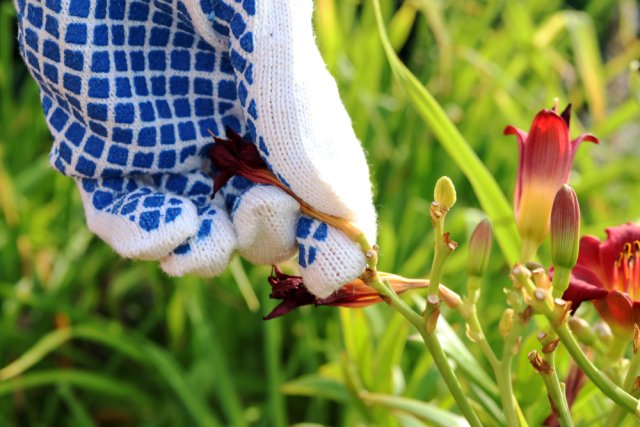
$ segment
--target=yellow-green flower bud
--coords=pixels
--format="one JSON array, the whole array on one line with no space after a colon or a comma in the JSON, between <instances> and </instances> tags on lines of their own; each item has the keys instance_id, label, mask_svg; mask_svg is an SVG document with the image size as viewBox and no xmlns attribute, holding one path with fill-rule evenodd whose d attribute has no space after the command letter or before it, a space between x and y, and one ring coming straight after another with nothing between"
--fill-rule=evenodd
<instances>
[{"instance_id":1,"label":"yellow-green flower bud","mask_svg":"<svg viewBox=\"0 0 640 427\"><path fill-rule=\"evenodd\" d=\"M488 219L483 219L476 227L470 238L469 244L468 267L467 269L469 276L473 276L480 277L486 272L491 253L492 243L492 230L491 225Z\"/></svg>"},{"instance_id":2,"label":"yellow-green flower bud","mask_svg":"<svg viewBox=\"0 0 640 427\"><path fill-rule=\"evenodd\" d=\"M447 210L451 209L455 204L457 199L455 187L453 183L449 177L443 176L436 183L434 191L434 201Z\"/></svg>"},{"instance_id":3,"label":"yellow-green flower bud","mask_svg":"<svg viewBox=\"0 0 640 427\"><path fill-rule=\"evenodd\" d=\"M586 345L590 346L594 344L598 338L596 334L591 327L587 321L577 316L569 317L568 323L570 328L572 332L580 342Z\"/></svg>"},{"instance_id":4,"label":"yellow-green flower bud","mask_svg":"<svg viewBox=\"0 0 640 427\"><path fill-rule=\"evenodd\" d=\"M606 345L611 345L613 338L613 333L609 325L606 322L600 321L593 325L593 330L600 341Z\"/></svg>"},{"instance_id":5,"label":"yellow-green flower bud","mask_svg":"<svg viewBox=\"0 0 640 427\"><path fill-rule=\"evenodd\" d=\"M515 313L513 309L507 308L503 313L499 322L499 330L500 334L504 337L508 336L513 326Z\"/></svg>"}]
</instances>

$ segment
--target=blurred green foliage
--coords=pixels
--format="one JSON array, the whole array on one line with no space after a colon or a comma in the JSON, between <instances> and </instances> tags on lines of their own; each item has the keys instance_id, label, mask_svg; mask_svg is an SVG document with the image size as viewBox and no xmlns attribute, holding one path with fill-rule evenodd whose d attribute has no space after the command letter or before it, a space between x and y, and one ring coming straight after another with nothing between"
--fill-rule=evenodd
<instances>
[{"instance_id":1,"label":"blurred green foliage","mask_svg":"<svg viewBox=\"0 0 640 427\"><path fill-rule=\"evenodd\" d=\"M111 426L235 425L280 426L298 423L309 425L462 425L454 404L429 357L404 320L383 305L360 310L306 308L267 323L260 319L276 303L268 299L267 269L236 260L226 273L213 280L167 278L154 263L123 260L86 230L80 201L72 181L55 173L46 162L51 139L43 119L37 89L16 53L14 11L9 1L1 3L0 14L0 426L40 425ZM454 0L448 1L409 0L402 2L382 1L383 17L393 46L400 58L432 94L491 173L510 201L517 167L517 143L501 134L507 123L526 129L537 111L558 101L573 104L572 136L587 130L601 137L600 146L584 145L579 152L571 179L581 201L584 232L600 235L605 227L640 218L640 173L637 143L640 137L639 6L634 0L575 0L566 4L557 0L501 1ZM461 244L446 266L445 283L463 293L467 237L483 215L471 184L412 105L409 96L394 79L380 41L371 1L316 0L317 40L344 99L371 165L379 218L380 269L412 277L422 277L429 271L433 239L428 213L434 183L442 174L451 177L458 190L458 203L448 217L448 230ZM478 349L468 343L459 316L444 310L451 327L441 329L442 339L484 423L499 426L501 416L494 382ZM539 425L550 411L543 385L526 360L526 352L538 347L534 333L524 339L514 365L515 392L530 425ZM508 286L507 265L496 248L481 300L481 319L495 348L501 345L496 325L505 306L502 288ZM600 425L611 404L587 384L573 407L578 426ZM561 378L567 374L568 358L562 351L558 357ZM548 247L542 247L541 262L548 264ZM422 298L415 294L405 297L418 304Z\"/></svg>"}]
</instances>

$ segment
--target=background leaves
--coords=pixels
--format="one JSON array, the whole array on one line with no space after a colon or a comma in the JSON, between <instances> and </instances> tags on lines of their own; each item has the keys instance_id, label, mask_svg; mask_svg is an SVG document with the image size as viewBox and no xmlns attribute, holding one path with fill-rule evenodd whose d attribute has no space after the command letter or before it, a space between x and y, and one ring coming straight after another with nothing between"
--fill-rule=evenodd
<instances>
[{"instance_id":1,"label":"background leaves","mask_svg":"<svg viewBox=\"0 0 640 427\"><path fill-rule=\"evenodd\" d=\"M357 311L307 307L286 317L265 323L260 318L275 304L268 299L267 269L237 260L223 276L212 280L166 278L153 263L124 261L86 230L79 198L71 181L55 173L46 163L50 140L39 105L37 89L16 53L14 13L11 2L0 3L0 369L0 425L217 425L280 426L306 422L321 425L461 425L455 406L423 346L399 316L383 305ZM454 291L463 291L468 236L485 211L495 219L507 214L508 205L496 195L499 190L510 203L517 163L516 143L500 134L507 123L526 128L537 111L552 105L554 97L573 104L572 135L589 130L603 139L600 146L585 145L579 152L571 179L581 201L584 232L601 235L604 227L640 218L638 151L640 108L638 5L632 0L486 2L462 0L381 2L381 22L389 34L389 45L385 55L371 0L316 0L317 40L344 99L371 165L380 220L380 269L412 277L425 276L430 265L433 238L428 213L433 186L439 176L450 175L458 190L458 203L448 217L448 228L460 246L448 262L444 280ZM487 366L479 351L467 341L459 316L445 310L452 359L485 425L501 424L491 380L477 373ZM530 368L524 350L537 346L534 336L524 341L515 364L515 391L528 421L534 426L550 413L541 382ZM500 345L496 324L504 307L502 290L508 283L502 254L496 249L481 301L483 323L494 346ZM575 402L577 425L599 425L610 404L587 386ZM482 177L457 144L464 140L490 172L497 186L475 181ZM506 230L500 247L507 258L513 250L513 232ZM567 375L568 357L559 353L560 376ZM472 356L480 366L465 373ZM548 247L542 248L541 261L548 265Z\"/></svg>"}]
</instances>

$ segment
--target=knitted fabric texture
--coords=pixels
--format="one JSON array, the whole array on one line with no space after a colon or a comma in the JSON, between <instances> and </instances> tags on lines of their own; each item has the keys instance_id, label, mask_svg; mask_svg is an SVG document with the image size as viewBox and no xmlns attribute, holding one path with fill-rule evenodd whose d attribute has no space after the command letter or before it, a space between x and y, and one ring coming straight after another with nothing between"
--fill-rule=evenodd
<instances>
[{"instance_id":1,"label":"knitted fabric texture","mask_svg":"<svg viewBox=\"0 0 640 427\"><path fill-rule=\"evenodd\" d=\"M41 91L42 105L54 142L49 158L54 168L78 181L89 228L125 257L160 260L163 269L172 276L192 273L209 276L221 273L235 250L256 263L277 263L289 257L299 248L299 262L307 287L321 298L360 274L365 263L359 248L338 230L300 215L298 204L279 190L234 179L211 201L211 165L204 157L212 141L209 132L222 136L228 126L254 142L266 162L277 177L303 199L321 211L353 220L374 242L376 225L367 165L334 82L323 63L314 41L311 24L312 2L308 0L237 1L227 0L164 0L142 1L120 0L17 0L20 51Z\"/></svg>"}]
</instances>

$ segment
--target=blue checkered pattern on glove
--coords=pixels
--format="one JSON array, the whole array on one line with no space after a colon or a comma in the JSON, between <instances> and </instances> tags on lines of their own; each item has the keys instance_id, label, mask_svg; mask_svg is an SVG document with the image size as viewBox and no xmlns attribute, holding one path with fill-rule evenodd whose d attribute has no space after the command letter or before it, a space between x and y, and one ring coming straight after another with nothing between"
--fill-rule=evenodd
<instances>
[{"instance_id":1,"label":"blue checkered pattern on glove","mask_svg":"<svg viewBox=\"0 0 640 427\"><path fill-rule=\"evenodd\" d=\"M142 1L118 0L17 0L20 50L41 91L43 107L54 141L49 160L58 171L77 180L89 227L125 257L159 260L169 274L195 273L208 276L221 273L235 249L253 262L276 263L293 255L299 243L301 271L311 290L322 296L358 275L365 263L357 247L338 231L321 224L316 227L326 229L323 240L299 232L309 219L299 219L298 204L278 189L232 180L213 201L209 199L212 169L205 155L212 142L209 132L222 136L226 127L248 136L256 145L272 171L296 193L322 211L355 220L374 239L375 223L366 165L331 77L327 72L314 44L310 21L311 3L306 0L277 0L270 2L207 0L164 0ZM345 175L355 171L350 184L345 184ZM327 124L336 128L332 136Z\"/></svg>"}]
</instances>

